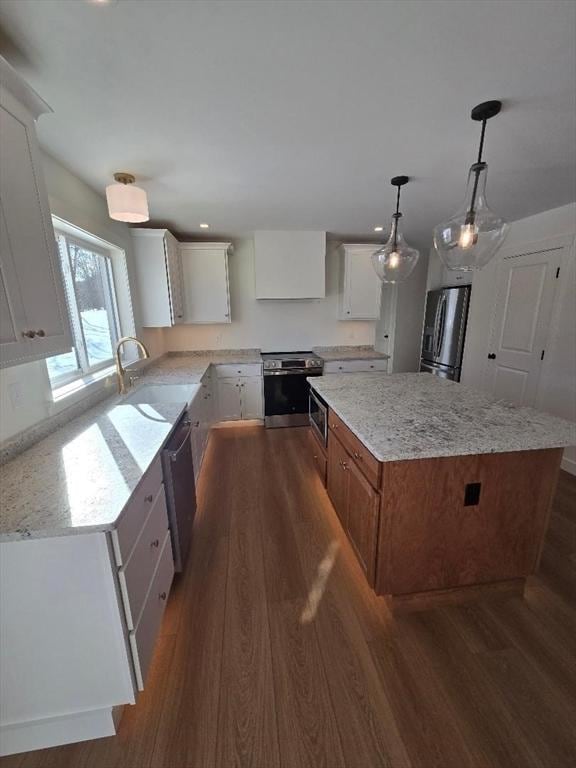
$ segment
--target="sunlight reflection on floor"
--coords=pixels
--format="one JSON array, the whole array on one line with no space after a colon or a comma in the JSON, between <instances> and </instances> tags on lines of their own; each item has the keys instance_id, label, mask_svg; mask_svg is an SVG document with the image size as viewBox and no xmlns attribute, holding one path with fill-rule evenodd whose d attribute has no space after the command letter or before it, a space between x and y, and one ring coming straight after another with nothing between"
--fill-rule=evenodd
<instances>
[{"instance_id":1,"label":"sunlight reflection on floor","mask_svg":"<svg viewBox=\"0 0 576 768\"><path fill-rule=\"evenodd\" d=\"M305 624L310 623L315 617L326 586L327 581L335 563L340 544L339 540L333 540L330 544L326 554L318 566L317 575L308 595L306 604L300 618L300 623Z\"/></svg>"}]
</instances>

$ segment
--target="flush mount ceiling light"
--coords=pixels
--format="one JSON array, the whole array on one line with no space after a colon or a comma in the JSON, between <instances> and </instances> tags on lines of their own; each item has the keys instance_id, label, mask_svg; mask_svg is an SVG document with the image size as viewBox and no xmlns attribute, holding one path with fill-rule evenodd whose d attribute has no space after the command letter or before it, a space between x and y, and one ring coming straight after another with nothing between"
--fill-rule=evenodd
<instances>
[{"instance_id":1,"label":"flush mount ceiling light","mask_svg":"<svg viewBox=\"0 0 576 768\"><path fill-rule=\"evenodd\" d=\"M466 195L463 205L451 219L436 226L433 232L435 249L444 263L450 270L461 271L469 271L480 269L488 263L502 244L508 231L508 223L491 211L486 202L485 191L488 165L482 159L486 125L487 120L500 113L502 105L501 101L488 101L474 107L471 112L471 119L482 122L480 141L477 161L470 167Z\"/></svg>"},{"instance_id":2,"label":"flush mount ceiling light","mask_svg":"<svg viewBox=\"0 0 576 768\"><path fill-rule=\"evenodd\" d=\"M403 281L410 275L419 259L419 251L407 245L405 241L399 225L402 215L399 211L399 206L401 187L408 183L410 177L404 176L399 176L391 178L391 184L397 188L396 211L393 215L389 239L383 246L372 255L372 262L376 273L383 283L397 283Z\"/></svg>"},{"instance_id":3,"label":"flush mount ceiling light","mask_svg":"<svg viewBox=\"0 0 576 768\"><path fill-rule=\"evenodd\" d=\"M146 191L134 185L135 178L132 174L124 172L118 172L113 175L116 183L106 187L106 196L108 205L109 217L115 220L130 223L141 223L149 220L149 212Z\"/></svg>"}]
</instances>

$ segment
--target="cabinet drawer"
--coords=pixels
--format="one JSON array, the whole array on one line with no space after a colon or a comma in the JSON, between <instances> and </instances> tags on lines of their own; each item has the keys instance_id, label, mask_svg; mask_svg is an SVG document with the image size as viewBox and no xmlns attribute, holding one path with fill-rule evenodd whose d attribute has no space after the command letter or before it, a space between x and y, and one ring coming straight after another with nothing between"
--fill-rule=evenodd
<instances>
[{"instance_id":1,"label":"cabinet drawer","mask_svg":"<svg viewBox=\"0 0 576 768\"><path fill-rule=\"evenodd\" d=\"M164 486L161 485L145 524L126 565L119 569L119 577L128 625L129 629L134 629L137 623L157 564L160 556L160 548L169 528L165 493Z\"/></svg>"},{"instance_id":2,"label":"cabinet drawer","mask_svg":"<svg viewBox=\"0 0 576 768\"><path fill-rule=\"evenodd\" d=\"M126 564L137 539L147 518L162 482L162 472L160 456L158 456L143 477L132 495L120 517L117 527L112 531L112 538L116 560L119 566Z\"/></svg>"},{"instance_id":3,"label":"cabinet drawer","mask_svg":"<svg viewBox=\"0 0 576 768\"><path fill-rule=\"evenodd\" d=\"M315 436L312 428L308 428L308 442L314 465L321 479L324 486L326 486L327 462L327 456L325 450Z\"/></svg>"},{"instance_id":4,"label":"cabinet drawer","mask_svg":"<svg viewBox=\"0 0 576 768\"><path fill-rule=\"evenodd\" d=\"M369 481L375 488L379 488L381 473L381 464L369 451L340 418L330 408L329 415L329 429L336 435L348 452L358 467Z\"/></svg>"},{"instance_id":5,"label":"cabinet drawer","mask_svg":"<svg viewBox=\"0 0 576 768\"><path fill-rule=\"evenodd\" d=\"M216 378L234 378L239 376L252 377L262 375L262 366L259 362L252 364L237 364L233 365L229 364L219 364L215 366L216 374Z\"/></svg>"},{"instance_id":6,"label":"cabinet drawer","mask_svg":"<svg viewBox=\"0 0 576 768\"><path fill-rule=\"evenodd\" d=\"M335 373L370 372L387 372L388 368L388 361L385 359L368 359L364 360L330 361L324 364L324 374Z\"/></svg>"},{"instance_id":7,"label":"cabinet drawer","mask_svg":"<svg viewBox=\"0 0 576 768\"><path fill-rule=\"evenodd\" d=\"M152 658L157 637L167 601L174 572L171 544L169 531L167 533L161 546L161 551L156 570L136 629L129 634L137 683L139 690L143 690L149 666Z\"/></svg>"}]
</instances>

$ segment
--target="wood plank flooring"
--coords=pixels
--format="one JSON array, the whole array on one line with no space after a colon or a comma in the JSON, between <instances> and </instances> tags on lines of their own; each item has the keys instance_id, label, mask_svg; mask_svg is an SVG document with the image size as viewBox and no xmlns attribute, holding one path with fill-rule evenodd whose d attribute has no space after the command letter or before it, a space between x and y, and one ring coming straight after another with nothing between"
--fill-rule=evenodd
<instances>
[{"instance_id":1,"label":"wood plank flooring","mask_svg":"<svg viewBox=\"0 0 576 768\"><path fill-rule=\"evenodd\" d=\"M276 768L381 768L567 768L576 764L576 479L562 472L539 574L531 581L524 599L512 597L392 618L383 603L369 588L311 462L304 429L268 430L252 426L213 430L198 489L199 502L191 556L186 572L177 580L170 599L148 686L135 707L126 707L118 736L0 759L0 768Z\"/></svg>"}]
</instances>

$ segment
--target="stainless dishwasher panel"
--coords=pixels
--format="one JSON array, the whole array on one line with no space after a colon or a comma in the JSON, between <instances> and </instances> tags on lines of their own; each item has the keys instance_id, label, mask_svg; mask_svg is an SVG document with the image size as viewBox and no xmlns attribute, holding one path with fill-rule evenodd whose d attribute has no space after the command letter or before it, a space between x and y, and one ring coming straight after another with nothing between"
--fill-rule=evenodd
<instances>
[{"instance_id":1,"label":"stainless dishwasher panel","mask_svg":"<svg viewBox=\"0 0 576 768\"><path fill-rule=\"evenodd\" d=\"M175 570L180 573L184 568L190 547L192 534L192 529L196 508L196 501L191 436L191 423L187 415L180 420L162 454L162 461Z\"/></svg>"}]
</instances>

